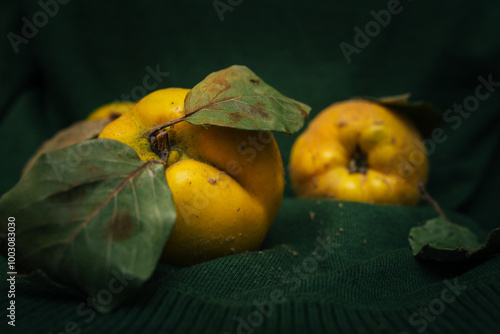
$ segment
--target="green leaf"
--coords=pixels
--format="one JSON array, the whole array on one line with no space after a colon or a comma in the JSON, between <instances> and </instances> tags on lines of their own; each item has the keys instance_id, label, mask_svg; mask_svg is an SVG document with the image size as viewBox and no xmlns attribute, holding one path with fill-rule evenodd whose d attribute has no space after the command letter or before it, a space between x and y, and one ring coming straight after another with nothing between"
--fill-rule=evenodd
<instances>
[{"instance_id":1,"label":"green leaf","mask_svg":"<svg viewBox=\"0 0 500 334\"><path fill-rule=\"evenodd\" d=\"M410 103L409 101L410 93L400 95L378 98L364 97L363 99L369 100L375 102L392 110L393 111L406 117L412 122L421 133L424 138L429 137L442 120L442 115L434 106L427 102L423 101Z\"/></svg>"},{"instance_id":2,"label":"green leaf","mask_svg":"<svg viewBox=\"0 0 500 334\"><path fill-rule=\"evenodd\" d=\"M110 139L93 139L55 151L43 153L14 188L0 198L0 211L6 216L16 217L16 267L41 272L56 283L70 287L92 298L96 308L103 312L109 311L136 293L139 287L151 276L175 222L176 214L171 192L166 181L164 165L158 161L141 162L134 150L125 144ZM1 219L0 228L2 233L7 233L7 219Z\"/></svg>"},{"instance_id":3,"label":"green leaf","mask_svg":"<svg viewBox=\"0 0 500 334\"><path fill-rule=\"evenodd\" d=\"M245 66L235 65L211 74L193 88L185 98L186 119L189 123L197 125L207 124L251 130L259 130L283 132L289 134L297 132L303 125L311 109L309 106L284 96L266 83Z\"/></svg>"},{"instance_id":4,"label":"green leaf","mask_svg":"<svg viewBox=\"0 0 500 334\"><path fill-rule=\"evenodd\" d=\"M500 228L491 231L486 243L482 245L477 241L477 237L468 228L449 222L442 217L428 220L424 226L415 227L410 230L409 237L409 242L415 257L419 259L426 260L444 261L453 262L469 260L481 259L493 254L500 253Z\"/></svg>"}]
</instances>

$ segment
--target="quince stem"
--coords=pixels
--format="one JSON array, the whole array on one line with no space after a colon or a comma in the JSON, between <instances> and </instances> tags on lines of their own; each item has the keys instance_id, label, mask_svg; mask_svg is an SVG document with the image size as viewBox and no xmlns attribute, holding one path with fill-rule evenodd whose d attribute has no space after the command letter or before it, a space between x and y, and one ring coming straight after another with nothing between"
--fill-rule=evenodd
<instances>
[{"instance_id":1,"label":"quince stem","mask_svg":"<svg viewBox=\"0 0 500 334\"><path fill-rule=\"evenodd\" d=\"M153 128L148 132L148 136L150 137L160 130L164 128L178 123L185 120L187 118L200 111L208 108L214 105L215 105L229 101L234 100L235 96L230 98L224 99L216 101L211 102L203 106L202 106L195 110L183 116L160 125L156 126ZM240 97L242 96L237 96Z\"/></svg>"},{"instance_id":2,"label":"quince stem","mask_svg":"<svg viewBox=\"0 0 500 334\"><path fill-rule=\"evenodd\" d=\"M435 210L439 215L442 218L446 221L449 222L448 218L446 216L439 205L430 195L426 190L425 186L421 181L418 185L418 188L421 194L429 203Z\"/></svg>"},{"instance_id":3,"label":"quince stem","mask_svg":"<svg viewBox=\"0 0 500 334\"><path fill-rule=\"evenodd\" d=\"M160 131L158 134L154 135L150 135L149 139L151 146L152 151L158 155L163 162L167 162L169 155L170 149L171 147L169 138L168 133L167 131Z\"/></svg>"},{"instance_id":4,"label":"quince stem","mask_svg":"<svg viewBox=\"0 0 500 334\"><path fill-rule=\"evenodd\" d=\"M164 128L178 123L185 120L187 117L191 116L194 112L193 113L187 114L181 117L159 125L152 128L148 133L148 137L151 138L151 137L155 136L156 133Z\"/></svg>"}]
</instances>

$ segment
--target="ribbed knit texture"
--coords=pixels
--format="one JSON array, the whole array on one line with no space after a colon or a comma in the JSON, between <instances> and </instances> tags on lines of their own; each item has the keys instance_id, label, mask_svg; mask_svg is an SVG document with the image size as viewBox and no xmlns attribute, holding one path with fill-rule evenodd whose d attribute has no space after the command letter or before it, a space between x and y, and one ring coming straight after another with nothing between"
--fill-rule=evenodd
<instances>
[{"instance_id":1,"label":"ribbed knit texture","mask_svg":"<svg viewBox=\"0 0 500 334\"><path fill-rule=\"evenodd\" d=\"M500 256L472 266L460 265L426 264L415 260L408 245L407 236L409 228L435 216L434 210L423 208L382 207L348 202L287 199L263 246L262 251L226 257L195 266L183 268L160 264L154 276L138 297L111 314L97 316L88 324L87 306L78 312L79 300L62 295L55 289L18 281L16 303L17 315L16 330L23 333L36 332L63 331L67 322L74 321L87 333L239 333L247 333L250 329L255 333L375 333L399 333L404 330L415 334L422 326L423 314L414 318L413 326L408 319L422 308L434 307L438 315L428 314L436 319L427 322L427 333L494 333L498 326L500 303ZM453 303L440 303L446 280L461 287ZM471 228L484 235L471 221L461 216L451 215L453 220ZM329 254L322 250L318 240L329 238L333 246ZM277 303L270 303L274 290L281 293ZM444 297L451 300L455 294L448 290ZM248 327L244 329L238 319L244 319ZM314 221L309 213L314 211ZM265 303L265 308L256 307ZM294 268L301 269L294 274Z\"/></svg>"}]
</instances>

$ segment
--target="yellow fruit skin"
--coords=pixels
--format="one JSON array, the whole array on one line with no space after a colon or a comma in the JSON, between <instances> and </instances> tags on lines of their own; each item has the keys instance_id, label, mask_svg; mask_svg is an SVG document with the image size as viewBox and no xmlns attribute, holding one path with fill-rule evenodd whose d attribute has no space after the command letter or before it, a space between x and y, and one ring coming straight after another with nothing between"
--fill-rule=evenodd
<instances>
[{"instance_id":1,"label":"yellow fruit skin","mask_svg":"<svg viewBox=\"0 0 500 334\"><path fill-rule=\"evenodd\" d=\"M311 122L308 127L297 139L292 148L289 167L292 185L297 196L304 197L330 198L379 204L416 205L420 197L417 183L425 183L428 175L428 158L422 143L422 139L417 129L406 119L375 103L364 100L351 100L334 104L319 113ZM367 164L366 173L354 172L350 167L357 149L365 155Z\"/></svg>"},{"instance_id":2,"label":"yellow fruit skin","mask_svg":"<svg viewBox=\"0 0 500 334\"><path fill-rule=\"evenodd\" d=\"M169 157L167 161L166 177L173 196L177 214L177 219L171 235L162 255L162 259L173 264L188 265L226 255L254 250L259 247L276 216L283 197L284 177L283 165L278 147L271 133L250 131L214 126L196 126L183 121L167 128L170 145ZM160 159L151 149L147 133L154 127L185 115L184 102L188 89L170 88L153 92L138 102L133 109L105 127L99 137L118 140L134 148L144 161Z\"/></svg>"},{"instance_id":3,"label":"yellow fruit skin","mask_svg":"<svg viewBox=\"0 0 500 334\"><path fill-rule=\"evenodd\" d=\"M134 102L114 102L102 106L91 112L87 118L87 120L91 120L102 119L107 118L111 116L118 116L130 111L135 104Z\"/></svg>"},{"instance_id":4,"label":"yellow fruit skin","mask_svg":"<svg viewBox=\"0 0 500 334\"><path fill-rule=\"evenodd\" d=\"M235 253L258 249L271 222L268 218L264 206L235 180L227 174L207 164L194 160L183 160L171 166L166 173L168 183L173 191L175 204L179 217L176 222L173 232L164 250L164 257L171 262L182 263L194 263Z\"/></svg>"}]
</instances>

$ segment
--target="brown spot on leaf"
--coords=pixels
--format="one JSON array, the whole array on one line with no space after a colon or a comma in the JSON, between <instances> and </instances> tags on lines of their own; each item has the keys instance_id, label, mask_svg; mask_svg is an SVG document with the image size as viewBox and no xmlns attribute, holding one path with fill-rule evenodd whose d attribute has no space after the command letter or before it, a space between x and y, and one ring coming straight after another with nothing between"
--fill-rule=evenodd
<instances>
[{"instance_id":1,"label":"brown spot on leaf","mask_svg":"<svg viewBox=\"0 0 500 334\"><path fill-rule=\"evenodd\" d=\"M297 107L304 118L304 120L307 120L309 116L307 112L296 102L295 101L293 102L296 107Z\"/></svg>"},{"instance_id":2,"label":"brown spot on leaf","mask_svg":"<svg viewBox=\"0 0 500 334\"><path fill-rule=\"evenodd\" d=\"M255 79L250 79L250 82L254 85L258 85L259 83L259 81Z\"/></svg>"},{"instance_id":3,"label":"brown spot on leaf","mask_svg":"<svg viewBox=\"0 0 500 334\"><path fill-rule=\"evenodd\" d=\"M85 185L80 185L69 190L56 193L50 196L48 199L51 202L60 204L65 205L78 205L82 202L86 200L88 195Z\"/></svg>"},{"instance_id":4,"label":"brown spot on leaf","mask_svg":"<svg viewBox=\"0 0 500 334\"><path fill-rule=\"evenodd\" d=\"M241 114L233 112L229 114L229 118L232 122L237 123L238 123L242 120L243 116Z\"/></svg>"},{"instance_id":5,"label":"brown spot on leaf","mask_svg":"<svg viewBox=\"0 0 500 334\"><path fill-rule=\"evenodd\" d=\"M250 114L257 115L265 119L270 119L270 115L266 112L265 104L261 102L259 102L255 105L248 105L248 111Z\"/></svg>"},{"instance_id":6,"label":"brown spot on leaf","mask_svg":"<svg viewBox=\"0 0 500 334\"><path fill-rule=\"evenodd\" d=\"M102 237L105 239L110 238L114 241L120 242L126 240L130 239L132 237L134 228L133 219L129 213L118 212L110 219L106 225L102 230Z\"/></svg>"},{"instance_id":7,"label":"brown spot on leaf","mask_svg":"<svg viewBox=\"0 0 500 334\"><path fill-rule=\"evenodd\" d=\"M218 85L224 87L223 90L226 90L230 88L231 87L231 83L227 81L225 76L215 76L213 79L213 84ZM212 86L214 85L209 85L209 87Z\"/></svg>"},{"instance_id":8,"label":"brown spot on leaf","mask_svg":"<svg viewBox=\"0 0 500 334\"><path fill-rule=\"evenodd\" d=\"M225 76L215 76L213 79L212 83L206 87L208 89L213 91L217 91L217 95L212 99L215 100L221 94L226 91L232 87L231 83L227 81Z\"/></svg>"}]
</instances>

